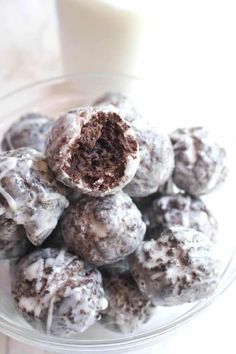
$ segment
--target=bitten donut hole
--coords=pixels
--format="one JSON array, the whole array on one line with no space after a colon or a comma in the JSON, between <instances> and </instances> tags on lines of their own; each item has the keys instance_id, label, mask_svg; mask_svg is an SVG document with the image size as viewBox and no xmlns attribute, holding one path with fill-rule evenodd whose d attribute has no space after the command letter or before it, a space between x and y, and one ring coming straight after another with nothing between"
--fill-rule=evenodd
<instances>
[{"instance_id":1,"label":"bitten donut hole","mask_svg":"<svg viewBox=\"0 0 236 354\"><path fill-rule=\"evenodd\" d=\"M126 137L125 133L129 127L117 114L112 112L107 113L99 112L93 116L89 122L82 127L80 136L79 137L72 146L70 160L66 172L76 181L82 180L91 188L103 190L117 185L124 174L127 162L127 156L131 153L137 151L137 144L135 140Z\"/></svg>"}]
</instances>

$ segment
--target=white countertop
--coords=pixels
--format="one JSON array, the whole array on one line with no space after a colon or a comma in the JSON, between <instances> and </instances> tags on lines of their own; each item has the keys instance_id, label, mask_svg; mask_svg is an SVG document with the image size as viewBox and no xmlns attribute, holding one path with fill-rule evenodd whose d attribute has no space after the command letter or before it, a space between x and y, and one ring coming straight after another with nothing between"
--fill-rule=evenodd
<instances>
[{"instance_id":1,"label":"white countertop","mask_svg":"<svg viewBox=\"0 0 236 354\"><path fill-rule=\"evenodd\" d=\"M159 104L166 107L166 114L172 114L171 110L176 113L176 117L189 114L200 115L214 115L216 120L226 118L226 124L230 119L235 119L236 113L235 103L236 91L236 67L235 36L236 30L234 1L221 2L205 0L197 2L182 1L159 5L160 15L157 11L157 17L160 22L159 27L161 39L159 39L160 51L157 61L157 66L162 68L157 72L158 84L156 88L159 99ZM0 16L1 29L0 34L0 45L1 49L0 64L0 96L23 85L45 78L59 75L63 72L56 33L56 23L53 0L45 2L38 0L33 1L23 0L15 2L2 2ZM174 352L184 354L204 352L215 353L224 351L228 354L235 353L236 349L234 334L234 320L236 316L235 300L236 296L236 282L221 297L202 314L170 337L164 339L154 348L148 348L139 353L153 353L170 354ZM18 342L0 334L0 354L41 354L46 352ZM195 41L193 46L191 40Z\"/></svg>"}]
</instances>

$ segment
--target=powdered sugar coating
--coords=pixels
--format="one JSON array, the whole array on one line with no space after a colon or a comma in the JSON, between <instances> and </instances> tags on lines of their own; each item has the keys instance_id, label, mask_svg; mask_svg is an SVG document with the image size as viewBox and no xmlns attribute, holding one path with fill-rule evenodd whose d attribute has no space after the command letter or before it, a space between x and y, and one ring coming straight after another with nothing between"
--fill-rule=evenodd
<instances>
[{"instance_id":1,"label":"powdered sugar coating","mask_svg":"<svg viewBox=\"0 0 236 354\"><path fill-rule=\"evenodd\" d=\"M139 157L138 144L133 131L130 126L123 121L109 106L104 107L84 107L73 110L63 115L55 122L48 139L46 153L49 165L56 175L58 180L77 191L86 194L94 196L103 196L115 193L125 186L133 177L137 169L139 162ZM123 157L124 161L121 159L114 159L114 166L121 164L120 175L116 176L108 170L101 169L106 177L111 179L110 184L104 186L105 177L98 175L92 184L87 181L87 177L83 178L79 172L76 178L70 173L73 168L73 152L76 147L80 148L87 138L82 129L96 119L114 121L114 127L113 131L114 137L120 135L128 148L126 149L121 146L117 147L116 152L124 152ZM109 150L114 145L113 141L109 141L109 148L102 143L97 144L103 127L101 122L97 122L97 126L100 130L100 134L94 133L94 137L87 150L92 153L96 150L100 155ZM98 158L91 168L91 172L95 171L101 158ZM91 129L90 135L93 134Z\"/></svg>"},{"instance_id":2,"label":"powdered sugar coating","mask_svg":"<svg viewBox=\"0 0 236 354\"><path fill-rule=\"evenodd\" d=\"M134 122L133 127L139 144L140 158L140 164L134 177L129 184L125 187L125 191L132 197L144 197L154 193L158 190L158 188L165 184L171 175L174 167L174 155L171 142L168 136L160 133L156 128L143 123Z\"/></svg>"},{"instance_id":3,"label":"powdered sugar coating","mask_svg":"<svg viewBox=\"0 0 236 354\"><path fill-rule=\"evenodd\" d=\"M191 228L204 233L212 241L216 241L216 235L218 227L217 221L212 214L203 201L199 198L194 198L188 195L179 193L175 195L163 196L154 200L152 203L151 207L148 211L149 221L149 227L153 229L157 228L158 232L152 232L152 237L157 238L160 234L160 232L169 227L174 225L178 225Z\"/></svg>"},{"instance_id":4,"label":"powdered sugar coating","mask_svg":"<svg viewBox=\"0 0 236 354\"><path fill-rule=\"evenodd\" d=\"M109 304L105 313L102 317L102 322L108 329L119 332L126 333L131 333L138 329L143 324L147 322L154 314L155 307L148 298L143 295L138 288L131 275L127 273L116 275L112 275L103 277L105 291Z\"/></svg>"},{"instance_id":5,"label":"powdered sugar coating","mask_svg":"<svg viewBox=\"0 0 236 354\"><path fill-rule=\"evenodd\" d=\"M43 155L35 150L30 148L20 148L22 149L13 150L6 152L0 154L0 214L9 219L14 220L17 225L21 225L25 228L26 235L31 242L35 245L40 245L50 234L56 226L57 222L63 211L69 204L65 196L65 189L55 181L55 177L50 171Z\"/></svg>"},{"instance_id":6,"label":"powdered sugar coating","mask_svg":"<svg viewBox=\"0 0 236 354\"><path fill-rule=\"evenodd\" d=\"M45 149L46 137L52 126L54 121L53 119L39 113L29 113L24 115L17 121L13 123L4 135L2 143L2 150L5 151L16 149L23 147L30 147L36 149L37 151L44 152Z\"/></svg>"},{"instance_id":7,"label":"powdered sugar coating","mask_svg":"<svg viewBox=\"0 0 236 354\"><path fill-rule=\"evenodd\" d=\"M21 225L17 225L14 221L10 219L6 219L4 216L0 216L0 259L6 259L17 258L24 255L29 247L29 242L26 237L24 229Z\"/></svg>"},{"instance_id":8,"label":"powdered sugar coating","mask_svg":"<svg viewBox=\"0 0 236 354\"><path fill-rule=\"evenodd\" d=\"M49 248L36 251L22 259L15 267L12 285L12 293L17 307L28 322L38 329L49 334L60 336L66 336L82 332L94 323L100 316L100 312L104 310L107 306L107 302L104 293L101 276L98 270L80 260L75 256L62 249L62 250Z\"/></svg>"},{"instance_id":9,"label":"powdered sugar coating","mask_svg":"<svg viewBox=\"0 0 236 354\"><path fill-rule=\"evenodd\" d=\"M96 100L93 104L95 106L105 106L110 105L114 106L119 115L125 120L130 123L131 123L138 119L142 119L140 115L134 106L132 102L129 97L120 92L106 92Z\"/></svg>"},{"instance_id":10,"label":"powdered sugar coating","mask_svg":"<svg viewBox=\"0 0 236 354\"><path fill-rule=\"evenodd\" d=\"M142 241L146 230L145 223L142 221L141 214L129 196L122 192L116 194L97 199L89 197L80 200L70 206L62 218L62 234L68 248L77 254L82 258L96 265L102 265L116 262L135 251Z\"/></svg>"},{"instance_id":11,"label":"powdered sugar coating","mask_svg":"<svg viewBox=\"0 0 236 354\"><path fill-rule=\"evenodd\" d=\"M163 306L169 306L182 304L188 302L193 302L209 296L214 292L218 284L219 276L219 262L217 258L214 246L207 236L195 230L179 226L175 226L163 232L159 239L156 240L144 241L142 245L131 258L130 263L131 272L141 291L149 297L151 301Z\"/></svg>"},{"instance_id":12,"label":"powdered sugar coating","mask_svg":"<svg viewBox=\"0 0 236 354\"><path fill-rule=\"evenodd\" d=\"M173 180L177 187L184 190L188 193L195 196L206 194L210 192L220 185L225 180L227 173L225 162L226 154L224 149L220 145L216 143L208 131L201 127L190 128L178 129L170 135L173 146L175 155L175 167L173 176Z\"/></svg>"}]
</instances>

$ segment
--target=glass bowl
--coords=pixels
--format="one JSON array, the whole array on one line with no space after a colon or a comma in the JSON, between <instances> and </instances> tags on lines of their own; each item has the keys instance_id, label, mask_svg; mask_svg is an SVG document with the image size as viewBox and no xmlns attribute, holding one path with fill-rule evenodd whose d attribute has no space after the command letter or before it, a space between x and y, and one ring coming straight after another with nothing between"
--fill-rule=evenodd
<instances>
[{"instance_id":1,"label":"glass bowl","mask_svg":"<svg viewBox=\"0 0 236 354\"><path fill-rule=\"evenodd\" d=\"M6 261L0 263L0 331L9 336L24 342L44 349L62 353L95 353L99 352L108 353L124 353L153 345L165 335L182 326L206 309L211 303L229 287L236 275L235 239L232 231L234 217L233 213L234 207L232 192L232 187L235 180L235 171L231 170L226 184L218 191L206 197L209 207L219 221L218 251L222 262L221 278L216 292L209 298L195 303L172 307L157 307L155 316L135 333L126 335L110 332L98 323L79 335L69 338L49 336L38 332L29 325L17 314L10 296L10 278L9 274L10 264ZM121 90L131 96L134 102L145 116L165 132L170 132L181 126L205 125L214 132L229 152L228 165L234 166L234 156L229 153L236 150L232 126L224 118L224 134L222 134L222 122L211 117L207 119L183 117L176 113L167 117L165 112L159 108L155 92L155 85L152 85L152 81L143 82L136 78L123 76L91 75L86 74L63 77L43 81L14 92L0 99L0 135L22 114L33 111L39 111L51 116L57 117L62 111L66 111L74 107L88 104L107 90Z\"/></svg>"}]
</instances>

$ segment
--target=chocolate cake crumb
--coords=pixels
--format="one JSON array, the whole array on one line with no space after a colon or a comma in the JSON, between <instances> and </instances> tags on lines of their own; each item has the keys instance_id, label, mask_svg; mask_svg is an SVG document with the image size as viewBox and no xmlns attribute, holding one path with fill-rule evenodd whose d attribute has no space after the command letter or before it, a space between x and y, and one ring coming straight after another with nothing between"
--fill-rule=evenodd
<instances>
[{"instance_id":1,"label":"chocolate cake crumb","mask_svg":"<svg viewBox=\"0 0 236 354\"><path fill-rule=\"evenodd\" d=\"M102 108L84 107L63 115L56 122L49 137L46 150L46 154L49 164L56 174L57 178L62 182L77 191L95 196L102 196L108 194L113 194L125 186L132 178L137 169L139 162L139 157L138 144L134 134L131 128L117 113L113 112L107 107Z\"/></svg>"}]
</instances>

